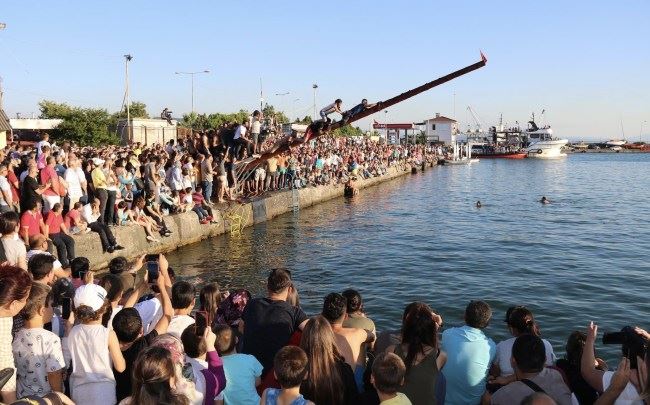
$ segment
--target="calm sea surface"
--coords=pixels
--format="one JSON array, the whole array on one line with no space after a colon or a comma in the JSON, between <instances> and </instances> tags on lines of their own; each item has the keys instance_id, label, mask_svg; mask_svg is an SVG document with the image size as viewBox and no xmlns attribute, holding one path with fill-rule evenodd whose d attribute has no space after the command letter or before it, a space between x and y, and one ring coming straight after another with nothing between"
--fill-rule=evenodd
<instances>
[{"instance_id":1,"label":"calm sea surface","mask_svg":"<svg viewBox=\"0 0 650 405\"><path fill-rule=\"evenodd\" d=\"M605 330L617 330L626 324L650 327L648 318L650 289L648 255L650 232L648 205L650 200L650 154L582 154L552 161L528 159L523 161L485 160L473 166L436 167L364 190L355 199L337 199L249 228L240 236L219 237L172 252L168 258L181 277L200 284L214 280L224 287L246 287L255 294L263 294L268 269L281 266L292 269L305 312L317 314L327 293L353 287L362 292L367 313L381 330L399 328L402 310L410 301L423 300L443 316L447 326L460 324L467 301L480 298L489 302L495 314L487 333L497 341L509 337L503 321L506 309L513 305L526 305L533 311L544 336L552 342L558 355L564 354L564 342L572 330L582 329L593 319ZM601 348L601 352L614 361L615 348ZM544 194L554 203L542 206L538 201ZM478 199L484 204L479 210L474 205Z\"/></svg>"}]
</instances>

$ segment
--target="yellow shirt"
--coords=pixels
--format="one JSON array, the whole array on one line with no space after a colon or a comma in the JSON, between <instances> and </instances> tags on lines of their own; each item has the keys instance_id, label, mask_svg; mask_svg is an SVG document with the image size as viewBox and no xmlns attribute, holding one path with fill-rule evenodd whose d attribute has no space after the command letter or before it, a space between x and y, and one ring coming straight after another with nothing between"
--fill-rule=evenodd
<instances>
[{"instance_id":1,"label":"yellow shirt","mask_svg":"<svg viewBox=\"0 0 650 405\"><path fill-rule=\"evenodd\" d=\"M96 189L101 188L106 189L107 187L107 183L106 178L103 171L101 167L97 167L91 172L91 176L93 184L93 185Z\"/></svg>"},{"instance_id":2,"label":"yellow shirt","mask_svg":"<svg viewBox=\"0 0 650 405\"><path fill-rule=\"evenodd\" d=\"M405 394L398 392L395 397L381 402L380 405L412 405L411 401L408 398Z\"/></svg>"}]
</instances>

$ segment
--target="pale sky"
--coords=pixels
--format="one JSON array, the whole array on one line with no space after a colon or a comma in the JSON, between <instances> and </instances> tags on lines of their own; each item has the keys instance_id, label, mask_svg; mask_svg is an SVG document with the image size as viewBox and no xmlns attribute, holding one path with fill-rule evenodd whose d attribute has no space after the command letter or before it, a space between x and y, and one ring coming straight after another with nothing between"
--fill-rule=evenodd
<instances>
[{"instance_id":1,"label":"pale sky","mask_svg":"<svg viewBox=\"0 0 650 405\"><path fill-rule=\"evenodd\" d=\"M145 102L152 116L167 106L178 116L191 110L190 79L173 72L211 70L209 74L195 76L195 109L199 112L227 112L258 107L261 77L266 101L287 112L293 118L313 113L312 83L318 83L317 109L340 97L348 109L365 97L372 102L387 98L479 60L479 49L489 57L488 66L398 105L373 118L395 122L416 122L440 114L459 119L462 128L473 122L466 108L471 104L487 127L496 124L501 113L507 123L526 122L532 112L546 111L546 119L558 136L588 140L622 138L621 121L628 140L637 141L644 120L644 140L650 143L650 0L632 0L618 3L599 1L466 1L456 2L422 1L186 1L63 1L1 0L0 21L8 25L0 34L0 73L5 91L4 107L9 115L38 113L37 103L45 98L81 106L100 106L116 112L120 107L124 93L124 53L135 56L131 64L131 99ZM370 120L364 120L360 127L367 129Z\"/></svg>"}]
</instances>

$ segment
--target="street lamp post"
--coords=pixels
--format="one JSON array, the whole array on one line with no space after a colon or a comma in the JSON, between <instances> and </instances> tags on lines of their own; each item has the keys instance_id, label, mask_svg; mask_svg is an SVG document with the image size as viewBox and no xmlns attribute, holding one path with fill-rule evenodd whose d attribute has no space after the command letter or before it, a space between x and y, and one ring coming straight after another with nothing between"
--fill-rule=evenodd
<instances>
[{"instance_id":1,"label":"street lamp post","mask_svg":"<svg viewBox=\"0 0 650 405\"><path fill-rule=\"evenodd\" d=\"M124 55L125 59L125 97L127 117L127 123L126 121L127 129L127 138L129 142L133 142L132 135L130 117L130 100L129 77L129 72L128 68L129 66L129 62L134 58L129 54Z\"/></svg>"},{"instance_id":2,"label":"street lamp post","mask_svg":"<svg viewBox=\"0 0 650 405\"><path fill-rule=\"evenodd\" d=\"M204 71L184 72L178 72L180 71L175 72L175 74L180 75L190 75L191 77L191 112L194 113L194 76L197 74L205 74L210 73L210 70L202 70Z\"/></svg>"},{"instance_id":3,"label":"street lamp post","mask_svg":"<svg viewBox=\"0 0 650 405\"><path fill-rule=\"evenodd\" d=\"M318 86L315 82L312 86L313 90L313 119L315 122L316 118L316 93Z\"/></svg>"}]
</instances>

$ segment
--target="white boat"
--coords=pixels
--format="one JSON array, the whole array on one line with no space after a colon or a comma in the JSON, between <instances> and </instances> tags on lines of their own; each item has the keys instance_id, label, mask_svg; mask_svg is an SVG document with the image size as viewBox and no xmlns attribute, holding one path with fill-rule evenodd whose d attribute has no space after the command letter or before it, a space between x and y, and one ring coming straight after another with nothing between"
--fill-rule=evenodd
<instances>
[{"instance_id":1,"label":"white boat","mask_svg":"<svg viewBox=\"0 0 650 405\"><path fill-rule=\"evenodd\" d=\"M628 142L625 140L610 140L606 142L606 145L610 147L616 147L616 146L620 147L626 144Z\"/></svg>"},{"instance_id":2,"label":"white boat","mask_svg":"<svg viewBox=\"0 0 650 405\"><path fill-rule=\"evenodd\" d=\"M566 156L563 149L568 142L568 139L560 139L553 136L553 131L550 126L538 127L534 120L534 113L531 120L529 123L528 129L522 132L528 139L528 145L525 149L529 158L544 158L548 159L564 157Z\"/></svg>"}]
</instances>

